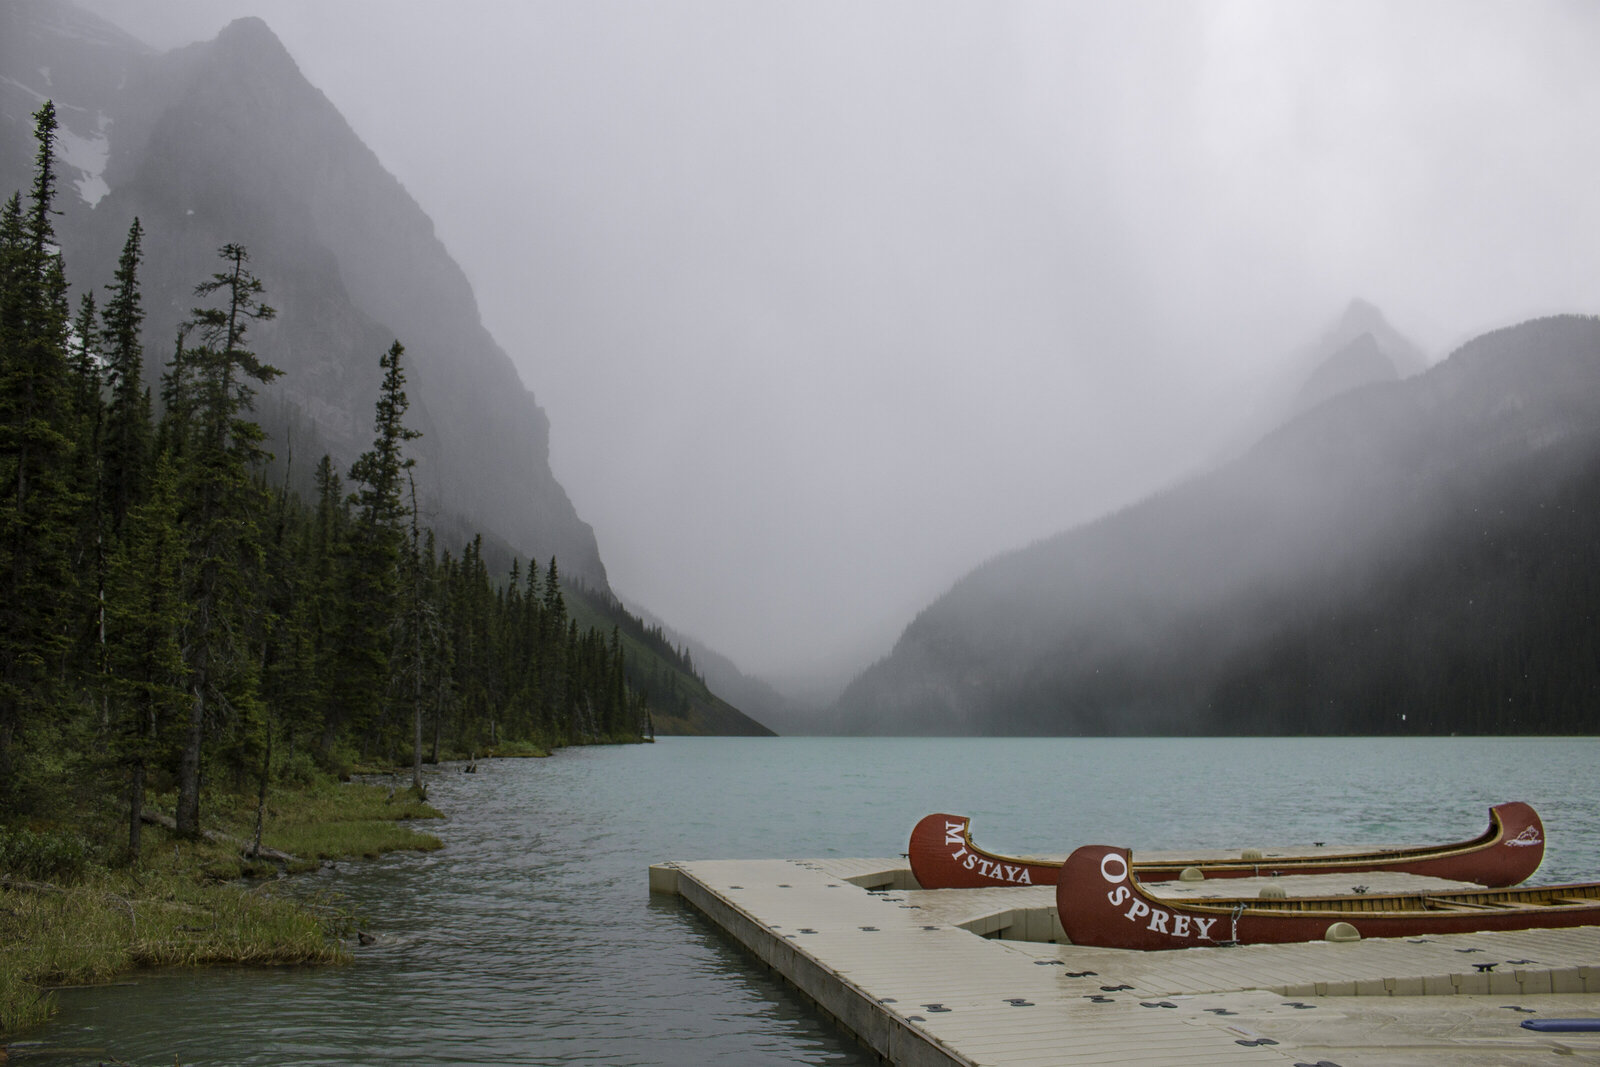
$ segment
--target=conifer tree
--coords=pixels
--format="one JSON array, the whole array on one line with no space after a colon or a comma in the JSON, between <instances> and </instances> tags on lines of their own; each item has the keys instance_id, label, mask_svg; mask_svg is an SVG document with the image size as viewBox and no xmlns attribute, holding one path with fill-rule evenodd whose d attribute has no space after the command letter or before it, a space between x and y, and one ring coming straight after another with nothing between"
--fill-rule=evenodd
<instances>
[{"instance_id":1,"label":"conifer tree","mask_svg":"<svg viewBox=\"0 0 1600 1067\"><path fill-rule=\"evenodd\" d=\"M101 388L103 383L98 346L97 311L94 293L90 291L81 294L78 315L72 325L69 367L72 386L72 402L75 415L80 422L89 424L97 435L101 409Z\"/></svg>"},{"instance_id":2,"label":"conifer tree","mask_svg":"<svg viewBox=\"0 0 1600 1067\"><path fill-rule=\"evenodd\" d=\"M192 623L186 644L191 698L179 765L177 831L190 837L198 833L202 759L208 714L230 711L247 719L254 706L254 665L243 642L256 608L251 577L262 553L258 523L264 493L250 474L266 458L261 427L247 417L253 406L254 384L269 382L280 373L246 348L249 325L272 318L276 311L261 300L264 287L248 268L248 254L242 246L228 243L217 253L226 266L194 290L203 300L221 294L219 305L195 307L191 321L200 344L179 354L193 370L192 378L178 378L180 401L193 405L183 464L186 529L190 537Z\"/></svg>"},{"instance_id":3,"label":"conifer tree","mask_svg":"<svg viewBox=\"0 0 1600 1067\"><path fill-rule=\"evenodd\" d=\"M556 558L551 556L544 584L544 600L539 639L546 651L543 663L544 714L562 736L571 736L565 725L570 722L566 700L569 666L566 655L567 612L561 588Z\"/></svg>"},{"instance_id":4,"label":"conifer tree","mask_svg":"<svg viewBox=\"0 0 1600 1067\"><path fill-rule=\"evenodd\" d=\"M143 381L143 351L141 334L144 316L138 274L142 253L143 230L139 218L133 219L110 290L111 295L102 315L101 337L106 359L105 378L110 392L104 439L104 492L108 522L113 536L120 537L125 516L141 492L150 453L151 396Z\"/></svg>"},{"instance_id":5,"label":"conifer tree","mask_svg":"<svg viewBox=\"0 0 1600 1067\"><path fill-rule=\"evenodd\" d=\"M437 612L430 594L432 553L431 542L424 548L413 470L407 469L409 504L409 532L406 560L406 607L405 611L407 664L412 715L412 752L413 790L422 800L427 797L422 779L424 695L429 667L428 654L436 644Z\"/></svg>"},{"instance_id":6,"label":"conifer tree","mask_svg":"<svg viewBox=\"0 0 1600 1067\"><path fill-rule=\"evenodd\" d=\"M27 209L13 196L0 220L0 445L0 811L17 802L19 786L18 750L29 730L46 727L59 710L54 698L59 682L58 658L67 647L61 624L76 581L71 562L76 502L70 475L74 406L68 359L68 317L64 268L54 242L54 147L57 126L54 105L48 101L35 115L36 172Z\"/></svg>"},{"instance_id":7,"label":"conifer tree","mask_svg":"<svg viewBox=\"0 0 1600 1067\"><path fill-rule=\"evenodd\" d=\"M319 731L316 750L324 763L330 763L348 713L347 688L342 647L344 572L348 535L348 508L341 479L329 456L323 455L314 474L317 496L309 540L312 564L307 579L307 595L311 610L308 624L313 660L319 681L316 720Z\"/></svg>"},{"instance_id":8,"label":"conifer tree","mask_svg":"<svg viewBox=\"0 0 1600 1067\"><path fill-rule=\"evenodd\" d=\"M182 644L194 610L188 598L185 572L188 546L180 527L180 503L177 471L168 457L159 456L151 473L146 496L130 510L111 566L109 588L111 684L117 734L112 747L128 771L129 854L136 862L140 852L140 832L148 772L159 762L167 738L181 722L192 701Z\"/></svg>"},{"instance_id":9,"label":"conifer tree","mask_svg":"<svg viewBox=\"0 0 1600 1067\"><path fill-rule=\"evenodd\" d=\"M187 349L187 339L193 324L185 321L176 328L172 355L162 373L160 396L161 415L156 428L154 452L178 459L187 453L188 439L192 430L191 417L195 406L193 378L193 371Z\"/></svg>"},{"instance_id":10,"label":"conifer tree","mask_svg":"<svg viewBox=\"0 0 1600 1067\"><path fill-rule=\"evenodd\" d=\"M373 741L384 723L379 717L391 684L391 653L401 614L400 591L402 555L406 537L406 509L403 493L405 476L415 462L404 454L405 444L421 435L403 424L408 402L401 360L405 348L397 339L380 361L384 374L375 408L375 436L372 448L362 454L350 468L350 475L359 487L352 497L357 512L351 539L350 611L344 637L351 656L345 667L354 673L356 719Z\"/></svg>"},{"instance_id":11,"label":"conifer tree","mask_svg":"<svg viewBox=\"0 0 1600 1067\"><path fill-rule=\"evenodd\" d=\"M73 609L81 651L90 665L91 676L84 679L87 689L102 691L106 668L106 584L108 559L106 550L103 499L102 439L104 426L103 382L94 293L82 293L79 314L73 325L69 368L73 398L70 478L75 488L77 540L72 561L74 573L78 575L79 606Z\"/></svg>"}]
</instances>

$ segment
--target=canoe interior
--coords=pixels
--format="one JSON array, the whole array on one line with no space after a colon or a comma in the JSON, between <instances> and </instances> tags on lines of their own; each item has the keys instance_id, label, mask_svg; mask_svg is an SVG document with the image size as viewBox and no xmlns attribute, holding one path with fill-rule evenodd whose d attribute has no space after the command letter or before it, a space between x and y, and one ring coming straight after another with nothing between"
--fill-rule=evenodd
<instances>
[{"instance_id":1,"label":"canoe interior","mask_svg":"<svg viewBox=\"0 0 1600 1067\"><path fill-rule=\"evenodd\" d=\"M1379 914L1464 911L1495 911L1541 909L1585 908L1600 905L1600 883L1513 889L1490 889L1393 895L1347 895L1320 897L1262 898L1210 898L1185 901L1182 906L1186 910L1227 913L1242 905L1247 911L1297 914L1314 913L1364 913Z\"/></svg>"}]
</instances>

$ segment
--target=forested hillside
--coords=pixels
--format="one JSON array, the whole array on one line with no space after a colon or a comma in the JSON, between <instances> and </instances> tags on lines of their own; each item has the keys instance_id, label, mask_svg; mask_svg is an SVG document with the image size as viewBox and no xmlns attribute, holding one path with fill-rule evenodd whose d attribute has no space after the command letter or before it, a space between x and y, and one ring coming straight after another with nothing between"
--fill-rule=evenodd
<instances>
[{"instance_id":1,"label":"forested hillside","mask_svg":"<svg viewBox=\"0 0 1600 1067\"><path fill-rule=\"evenodd\" d=\"M0 212L0 820L121 811L135 852L148 796L175 808L179 833L196 834L211 789L239 791L358 763L410 763L419 780L422 761L509 748L636 740L650 727L641 693L628 685L620 634L583 627L567 610L556 563L492 581L478 541L440 546L418 513L403 343L367 354L378 371L369 446L343 471L326 455L313 464L316 493L308 500L265 474L273 447L252 413L256 390L283 373L252 350L254 330L275 318L269 278L258 278L246 248L227 243L188 293L146 293L140 271L147 232L135 217L116 262L72 268L110 284L84 284L77 308L69 307L68 267L57 244L56 114L48 102L36 114L34 179ZM192 307L170 350L146 349L143 311L149 300L185 300ZM146 387L144 368L161 366L157 391Z\"/></svg>"},{"instance_id":2,"label":"forested hillside","mask_svg":"<svg viewBox=\"0 0 1600 1067\"><path fill-rule=\"evenodd\" d=\"M381 377L376 358L396 336L407 344L412 424L425 435L414 444L419 502L441 531L460 541L481 532L488 551L501 544L523 558L560 558L565 575L602 589L608 581L594 538L549 467L549 421L507 354L483 326L471 284L435 232L433 221L361 139L260 18L240 19L211 40L163 53L149 49L105 21L60 0L0 4L0 191L26 186L32 113L49 96L59 112L62 207L56 236L70 264L114 263L132 217L144 220L147 335L166 346L189 313L188 288L211 271L213 250L228 242L247 246L282 315L255 328L254 344L261 357L286 373L258 387L256 418L275 439L279 464L292 452L301 459L289 473L303 492L312 492L311 469L325 451L344 469L369 445L367 413ZM160 366L151 365L146 382L155 388ZM474 189L478 176L462 175L462 189Z\"/></svg>"},{"instance_id":3,"label":"forested hillside","mask_svg":"<svg viewBox=\"0 0 1600 1067\"><path fill-rule=\"evenodd\" d=\"M649 726L660 735L772 736L775 731L713 692L700 665L696 662L687 646L675 646L659 624L651 624L628 611L616 598L578 583L568 587L568 606L581 626L619 633L628 685L639 693L650 711Z\"/></svg>"},{"instance_id":4,"label":"forested hillside","mask_svg":"<svg viewBox=\"0 0 1600 1067\"><path fill-rule=\"evenodd\" d=\"M1312 409L1269 436L1235 462L1103 520L990 562L962 580L909 626L892 654L854 682L839 704L843 728L868 732L1081 734L1593 733L1600 725L1600 461L1600 320L1568 316L1535 321L1480 337L1415 379L1364 386Z\"/></svg>"}]
</instances>

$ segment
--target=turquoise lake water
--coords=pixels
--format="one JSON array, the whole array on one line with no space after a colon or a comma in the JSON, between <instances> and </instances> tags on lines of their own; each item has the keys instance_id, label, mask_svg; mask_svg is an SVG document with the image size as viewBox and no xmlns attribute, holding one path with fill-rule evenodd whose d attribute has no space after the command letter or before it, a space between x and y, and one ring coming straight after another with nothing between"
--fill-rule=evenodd
<instances>
[{"instance_id":1,"label":"turquoise lake water","mask_svg":"<svg viewBox=\"0 0 1600 1067\"><path fill-rule=\"evenodd\" d=\"M685 905L647 893L647 866L671 859L898 856L916 819L934 810L971 814L980 843L1007 852L1063 852L1090 842L1143 848L1230 848L1311 842L1431 843L1473 837L1487 827L1490 804L1520 798L1540 810L1550 841L1537 882L1600 880L1600 739L664 739L654 745L564 751L547 760L486 761L473 776L448 767L430 781L431 797L450 819L435 829L448 845L442 852L349 863L304 879L305 887L338 891L362 911L379 940L341 968L216 969L143 974L110 986L61 991L59 1016L12 1045L12 1063L56 1065L120 1061L140 1065L367 1064L867 1064L872 1060Z\"/></svg>"}]
</instances>

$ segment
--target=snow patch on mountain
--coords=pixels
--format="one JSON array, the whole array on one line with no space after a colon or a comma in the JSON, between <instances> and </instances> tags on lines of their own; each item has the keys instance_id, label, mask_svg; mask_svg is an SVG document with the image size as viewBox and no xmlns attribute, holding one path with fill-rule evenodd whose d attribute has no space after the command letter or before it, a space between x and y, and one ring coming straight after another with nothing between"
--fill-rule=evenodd
<instances>
[{"instance_id":1,"label":"snow patch on mountain","mask_svg":"<svg viewBox=\"0 0 1600 1067\"><path fill-rule=\"evenodd\" d=\"M102 112L97 112L93 135L82 136L63 126L57 130L57 155L60 160L79 171L82 175L74 183L81 199L92 207L111 191L103 176L110 152L109 131L111 120Z\"/></svg>"}]
</instances>

